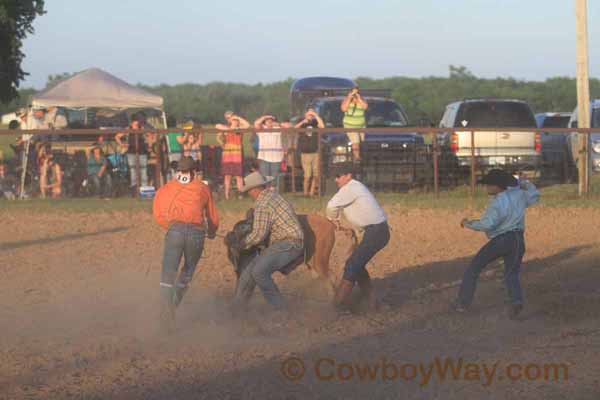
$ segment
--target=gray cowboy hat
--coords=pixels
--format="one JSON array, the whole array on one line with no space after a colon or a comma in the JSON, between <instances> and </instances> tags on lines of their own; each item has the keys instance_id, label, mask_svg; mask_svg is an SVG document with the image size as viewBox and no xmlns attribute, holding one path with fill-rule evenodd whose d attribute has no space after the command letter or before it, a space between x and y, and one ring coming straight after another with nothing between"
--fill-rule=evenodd
<instances>
[{"instance_id":1,"label":"gray cowboy hat","mask_svg":"<svg viewBox=\"0 0 600 400\"><path fill-rule=\"evenodd\" d=\"M263 175L258 172L254 172L244 177L244 183L240 191L242 192L246 192L251 189L256 187L263 186L273 181L272 177L265 178Z\"/></svg>"}]
</instances>

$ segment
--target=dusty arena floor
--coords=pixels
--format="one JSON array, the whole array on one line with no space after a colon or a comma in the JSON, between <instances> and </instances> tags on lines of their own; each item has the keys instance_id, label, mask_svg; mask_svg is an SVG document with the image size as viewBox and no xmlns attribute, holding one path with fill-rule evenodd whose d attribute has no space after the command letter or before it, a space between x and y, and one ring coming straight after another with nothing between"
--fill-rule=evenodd
<instances>
[{"instance_id":1,"label":"dusty arena floor","mask_svg":"<svg viewBox=\"0 0 600 400\"><path fill-rule=\"evenodd\" d=\"M0 328L0 399L335 399L399 398L406 399L597 399L600 395L599 369L600 333L600 209L535 208L528 212L527 251L522 277L527 304L520 322L507 319L501 269L498 265L481 279L472 312L461 316L447 311L465 267L484 240L483 235L459 228L462 212L447 210L422 210L387 207L393 229L391 243L368 267L385 308L377 314L338 315L330 309L328 286L315 280L304 266L277 281L294 308L294 319L284 322L271 314L259 292L255 294L251 314L243 321L229 320L226 310L234 285L234 273L227 261L222 239L208 242L194 282L177 314L178 332L167 337L157 327L160 264L163 234L147 212L34 212L24 209L0 210ZM331 264L338 277L350 241L340 235ZM224 233L242 214L224 214ZM449 361L457 368L443 378L436 371ZM437 364L436 370L428 375L428 368Z\"/></svg>"}]
</instances>

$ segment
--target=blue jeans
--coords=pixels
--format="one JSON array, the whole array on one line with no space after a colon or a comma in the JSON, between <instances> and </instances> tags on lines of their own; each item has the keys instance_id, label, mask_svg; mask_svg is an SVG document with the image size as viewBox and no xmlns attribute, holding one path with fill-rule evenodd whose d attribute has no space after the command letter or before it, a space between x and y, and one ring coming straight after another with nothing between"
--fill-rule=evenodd
<instances>
[{"instance_id":1,"label":"blue jeans","mask_svg":"<svg viewBox=\"0 0 600 400\"><path fill-rule=\"evenodd\" d=\"M374 256L388 244L390 237L389 227L386 221L380 224L366 226L362 241L360 242L346 262L343 275L343 279L347 280L354 283L362 277L366 272L366 265Z\"/></svg>"},{"instance_id":2,"label":"blue jeans","mask_svg":"<svg viewBox=\"0 0 600 400\"><path fill-rule=\"evenodd\" d=\"M112 193L112 178L109 173L105 172L100 178L97 174L89 174L88 179L94 187L94 194L99 196L110 197Z\"/></svg>"},{"instance_id":3,"label":"blue jeans","mask_svg":"<svg viewBox=\"0 0 600 400\"><path fill-rule=\"evenodd\" d=\"M198 263L203 252L205 237L205 232L195 225L182 223L174 223L169 228L165 237L160 288L161 286L161 298L167 303L172 301L174 295L178 290L182 296L192 279ZM178 276L179 266L182 256L184 257L184 262L183 267Z\"/></svg>"},{"instance_id":4,"label":"blue jeans","mask_svg":"<svg viewBox=\"0 0 600 400\"><path fill-rule=\"evenodd\" d=\"M259 168L261 175L266 176L264 177L270 176L274 178L274 185L279 193L279 183L281 171L281 162L270 162L262 160L259 160Z\"/></svg>"},{"instance_id":5,"label":"blue jeans","mask_svg":"<svg viewBox=\"0 0 600 400\"><path fill-rule=\"evenodd\" d=\"M504 280L511 303L516 305L523 303L522 292L519 280L519 275L522 261L525 251L524 235L522 231L512 231L500 235L494 238L481 248L465 272L463 278L459 292L458 300L461 305L468 307L472 302L476 288L477 281L480 274L484 268L496 259L503 258L505 270L504 273Z\"/></svg>"},{"instance_id":6,"label":"blue jeans","mask_svg":"<svg viewBox=\"0 0 600 400\"><path fill-rule=\"evenodd\" d=\"M244 270L239 278L233 302L234 306L237 308L245 306L249 300L254 290L255 286L259 287L268 303L278 309L284 309L286 306L285 301L278 288L274 282L271 275L277 271L287 274L291 270L281 270L293 261L302 256L304 250L302 245L288 241L281 241L272 244L255 258Z\"/></svg>"},{"instance_id":7,"label":"blue jeans","mask_svg":"<svg viewBox=\"0 0 600 400\"><path fill-rule=\"evenodd\" d=\"M130 186L136 186L137 182L136 165L136 154L127 154L127 161L130 173ZM147 186L148 184L147 165L148 161L148 157L145 153L144 155L139 155L139 163L141 182L141 186Z\"/></svg>"}]
</instances>

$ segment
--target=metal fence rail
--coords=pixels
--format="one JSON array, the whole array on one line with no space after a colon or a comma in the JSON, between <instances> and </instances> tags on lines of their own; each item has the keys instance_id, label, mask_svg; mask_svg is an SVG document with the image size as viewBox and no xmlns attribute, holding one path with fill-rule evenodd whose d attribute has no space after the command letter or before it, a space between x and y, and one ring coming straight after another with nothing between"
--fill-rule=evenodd
<instances>
[{"instance_id":1,"label":"metal fence rail","mask_svg":"<svg viewBox=\"0 0 600 400\"><path fill-rule=\"evenodd\" d=\"M376 190L400 191L407 187L418 187L438 195L441 190L468 185L471 196L475 193L478 176L494 166L525 174L548 184L572 183L589 175L578 173L576 158L585 156L590 173L600 170L600 141L591 143L592 134L600 134L600 129L535 128L439 128L407 127L403 128L369 128L352 130L365 133L367 138L361 145L361 161L355 163L344 139L347 129L341 128L312 129L313 134L318 134L318 192L320 196L330 188L336 169L347 163L353 163L364 181ZM140 156L146 152L139 148L138 135L155 135L156 142L151 157L151 180L155 187L160 187L168 178L173 152L169 152L165 137L167 133L188 133L201 135L203 142L198 170L218 183L221 175L219 171L220 146L215 139L221 131L213 128L191 129L153 129L139 130L117 129L106 130L78 129L47 131L22 131L0 130L0 135L31 135L35 138L47 137L55 152L64 153L67 160L81 147L98 141L106 154L118 156L123 151L115 145L114 135L119 132L135 135L135 151L128 153L134 157L136 194L144 176ZM284 186L291 192L297 191L302 178L302 171L295 147L297 135L307 130L292 128L259 129L250 128L234 130L242 136L247 157L250 149L249 138L257 132L281 132L287 139L288 147L293 150L291 156L286 157L287 164ZM528 134L534 134L535 140L525 147L500 147L501 138ZM574 135L582 135L590 145L586 153L579 152ZM21 165L15 165L18 173L27 164L21 159ZM342 145L334 145L331 138L336 135ZM585 181L583 195L589 191L589 181ZM530 167L523 164L526 159L534 161ZM460 143L452 142L460 134ZM73 165L65 162L65 170ZM83 143L76 138L86 138ZM82 168L81 159L77 168Z\"/></svg>"}]
</instances>

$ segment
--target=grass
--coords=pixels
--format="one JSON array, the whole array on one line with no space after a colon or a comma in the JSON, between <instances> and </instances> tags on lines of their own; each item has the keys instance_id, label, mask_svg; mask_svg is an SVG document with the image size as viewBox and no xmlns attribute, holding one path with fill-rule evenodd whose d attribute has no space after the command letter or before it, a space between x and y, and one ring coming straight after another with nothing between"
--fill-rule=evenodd
<instances>
[{"instance_id":1,"label":"grass","mask_svg":"<svg viewBox=\"0 0 600 400\"><path fill-rule=\"evenodd\" d=\"M18 210L27 210L37 212L82 212L105 211L140 211L151 212L152 206L152 201L129 198L119 198L108 201L94 198L87 199L62 199L58 200L44 199L35 199L19 201L12 201L0 200L0 209L5 211ZM441 192L437 199L432 192L398 193L381 193L375 194L381 204L406 209L439 209L462 210L471 209L482 210L490 199L482 189L478 189L473 199L470 199L468 187L462 187L449 191ZM545 206L566 208L571 207L600 207L600 192L594 192L586 198L577 197L577 185L556 185L541 189L542 195L541 203ZM330 196L313 199L308 199L296 194L285 194L292 202L299 213L316 212L324 210ZM217 200L217 209L224 214L231 214L243 213L252 206L252 202L248 197L243 199Z\"/></svg>"},{"instance_id":2,"label":"grass","mask_svg":"<svg viewBox=\"0 0 600 400\"><path fill-rule=\"evenodd\" d=\"M15 141L17 135L0 135L0 159L8 160L13 158L14 156L13 150L8 146ZM7 129L6 125L0 125L0 129Z\"/></svg>"}]
</instances>

